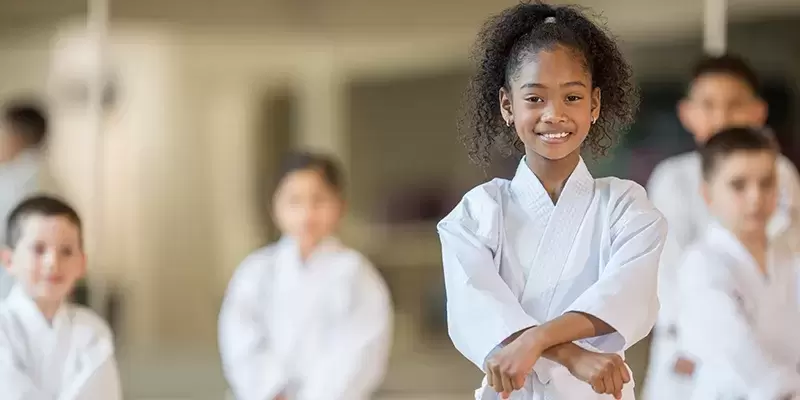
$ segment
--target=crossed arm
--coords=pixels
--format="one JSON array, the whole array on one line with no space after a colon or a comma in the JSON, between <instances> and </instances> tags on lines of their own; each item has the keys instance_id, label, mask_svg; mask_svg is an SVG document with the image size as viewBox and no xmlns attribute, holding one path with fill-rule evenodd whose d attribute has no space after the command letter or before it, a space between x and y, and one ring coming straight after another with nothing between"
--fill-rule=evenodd
<instances>
[{"instance_id":1,"label":"crossed arm","mask_svg":"<svg viewBox=\"0 0 800 400\"><path fill-rule=\"evenodd\" d=\"M575 360L587 352L573 342L580 341L583 346L600 352L617 353L645 337L654 324L658 306L655 294L659 259L666 233L666 224L658 212L633 213L616 225L610 258L597 281L576 299L562 315L550 321L538 321L525 312L518 300L497 272L491 251L485 240L455 221L445 221L439 225L448 302L448 322L451 338L457 349L492 378L500 374L500 384L493 378L492 386L499 392L508 392L508 386L519 390L531 369L545 382L552 364L539 362L540 356L567 367L575 375ZM608 392L618 388L615 382L612 389L600 388Z\"/></svg>"}]
</instances>

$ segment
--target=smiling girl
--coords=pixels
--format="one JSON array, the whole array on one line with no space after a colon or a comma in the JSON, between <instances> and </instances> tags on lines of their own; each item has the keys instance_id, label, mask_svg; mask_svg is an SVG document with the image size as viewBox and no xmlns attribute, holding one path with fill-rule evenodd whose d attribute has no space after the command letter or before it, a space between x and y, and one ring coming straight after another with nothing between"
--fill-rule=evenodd
<instances>
[{"instance_id":1,"label":"smiling girl","mask_svg":"<svg viewBox=\"0 0 800 400\"><path fill-rule=\"evenodd\" d=\"M540 3L516 5L488 21L478 38L476 53L478 68L467 95L468 106L462 134L472 159L485 167L490 163L490 151L497 147L505 156L523 155L513 180L495 179L472 189L438 226L442 246L450 335L457 349L485 372L486 377L476 399L599 399L611 397L633 399L633 385L629 369L624 362L624 350L646 336L654 324L658 307L656 295L657 268L667 229L664 219L648 200L644 189L634 182L613 178L593 179L581 157L581 148L588 147L601 156L609 145L608 141L632 121L637 101L631 70L612 38L575 8L550 6Z\"/></svg>"}]
</instances>

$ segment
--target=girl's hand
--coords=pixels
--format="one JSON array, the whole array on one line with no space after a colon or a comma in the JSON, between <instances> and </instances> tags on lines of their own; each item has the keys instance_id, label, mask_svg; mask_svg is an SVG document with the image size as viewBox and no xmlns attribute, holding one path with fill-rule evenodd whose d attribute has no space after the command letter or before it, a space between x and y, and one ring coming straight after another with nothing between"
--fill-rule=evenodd
<instances>
[{"instance_id":1,"label":"girl's hand","mask_svg":"<svg viewBox=\"0 0 800 400\"><path fill-rule=\"evenodd\" d=\"M522 334L498 351L487 360L485 367L488 384L505 399L509 397L512 392L520 389L524 386L526 378L544 350L533 335Z\"/></svg>"},{"instance_id":2,"label":"girl's hand","mask_svg":"<svg viewBox=\"0 0 800 400\"><path fill-rule=\"evenodd\" d=\"M565 365L571 374L580 380L590 384L595 392L599 394L611 394L617 399L621 399L623 385L630 382L631 378L627 366L621 357L616 354L595 353L584 349L580 349L573 352L568 361Z\"/></svg>"}]
</instances>

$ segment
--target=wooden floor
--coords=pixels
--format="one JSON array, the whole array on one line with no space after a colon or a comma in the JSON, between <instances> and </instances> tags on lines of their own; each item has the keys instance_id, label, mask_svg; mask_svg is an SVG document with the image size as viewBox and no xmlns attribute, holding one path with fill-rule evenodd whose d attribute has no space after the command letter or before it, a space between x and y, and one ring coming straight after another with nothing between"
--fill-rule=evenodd
<instances>
[{"instance_id":1,"label":"wooden floor","mask_svg":"<svg viewBox=\"0 0 800 400\"><path fill-rule=\"evenodd\" d=\"M430 400L471 399L483 375L453 348L447 336L443 318L443 295L440 269L436 268L413 268L382 271L392 290L396 311L394 348L387 377L376 400ZM147 350L121 351L119 362L127 400L221 400L225 398L226 385L222 375L219 359L214 345L197 348L189 348L176 344L160 351ZM637 382L637 390L641 390L647 358L648 341L643 341L628 351L628 363Z\"/></svg>"}]
</instances>

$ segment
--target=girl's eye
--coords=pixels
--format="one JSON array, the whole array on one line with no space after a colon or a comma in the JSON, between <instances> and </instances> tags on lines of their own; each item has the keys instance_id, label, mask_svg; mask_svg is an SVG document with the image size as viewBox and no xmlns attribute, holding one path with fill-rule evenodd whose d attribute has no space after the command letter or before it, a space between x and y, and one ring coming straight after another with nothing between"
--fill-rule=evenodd
<instances>
[{"instance_id":1,"label":"girl's eye","mask_svg":"<svg viewBox=\"0 0 800 400\"><path fill-rule=\"evenodd\" d=\"M526 101L532 102L536 103L545 101L540 97L536 96L532 96L527 98L526 97Z\"/></svg>"},{"instance_id":2,"label":"girl's eye","mask_svg":"<svg viewBox=\"0 0 800 400\"><path fill-rule=\"evenodd\" d=\"M575 102L581 100L581 96L571 95L566 97L569 102Z\"/></svg>"}]
</instances>

